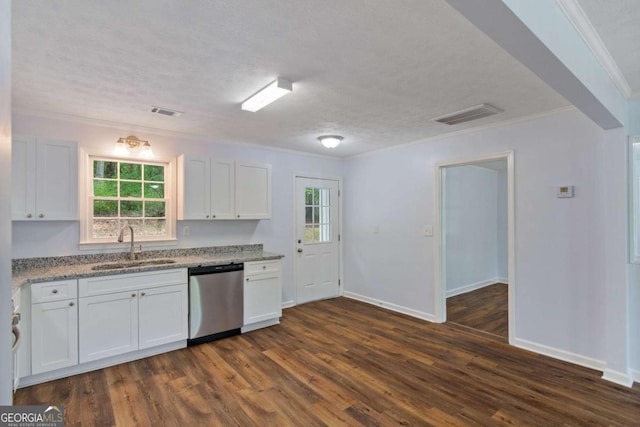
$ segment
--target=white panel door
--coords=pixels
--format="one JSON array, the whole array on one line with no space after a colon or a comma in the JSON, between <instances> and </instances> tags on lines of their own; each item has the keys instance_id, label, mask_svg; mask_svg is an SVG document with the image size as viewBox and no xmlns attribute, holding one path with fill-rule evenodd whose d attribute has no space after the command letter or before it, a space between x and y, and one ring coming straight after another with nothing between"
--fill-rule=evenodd
<instances>
[{"instance_id":1,"label":"white panel door","mask_svg":"<svg viewBox=\"0 0 640 427\"><path fill-rule=\"evenodd\" d=\"M236 219L269 219L271 216L271 166L267 164L260 164L236 162Z\"/></svg>"},{"instance_id":2,"label":"white panel door","mask_svg":"<svg viewBox=\"0 0 640 427\"><path fill-rule=\"evenodd\" d=\"M31 345L32 349L32 374L37 374L78 364L78 312L76 300L63 300L32 305Z\"/></svg>"},{"instance_id":3,"label":"white panel door","mask_svg":"<svg viewBox=\"0 0 640 427\"><path fill-rule=\"evenodd\" d=\"M211 211L212 219L235 219L235 162L232 160L218 159L211 159Z\"/></svg>"},{"instance_id":4,"label":"white panel door","mask_svg":"<svg viewBox=\"0 0 640 427\"><path fill-rule=\"evenodd\" d=\"M36 218L47 220L78 220L77 202L78 192L77 173L78 175L77 144L73 142L38 140L36 165L37 169L36 178Z\"/></svg>"},{"instance_id":5,"label":"white panel door","mask_svg":"<svg viewBox=\"0 0 640 427\"><path fill-rule=\"evenodd\" d=\"M179 160L179 172L180 176L178 212L178 220L196 220L209 219L211 214L211 169L209 158L181 156Z\"/></svg>"},{"instance_id":6,"label":"white panel door","mask_svg":"<svg viewBox=\"0 0 640 427\"><path fill-rule=\"evenodd\" d=\"M81 363L138 350L138 291L132 291L105 295L79 298L79 337L80 361Z\"/></svg>"},{"instance_id":7,"label":"white panel door","mask_svg":"<svg viewBox=\"0 0 640 427\"><path fill-rule=\"evenodd\" d=\"M143 349L187 339L188 335L188 298L187 283L183 285L177 285L148 289L144 289L139 292L139 349Z\"/></svg>"},{"instance_id":8,"label":"white panel door","mask_svg":"<svg viewBox=\"0 0 640 427\"><path fill-rule=\"evenodd\" d=\"M339 275L339 216L338 181L330 180L296 177L296 240L297 245L296 262L296 273L297 303L301 303L339 296L340 292Z\"/></svg>"},{"instance_id":9,"label":"white panel door","mask_svg":"<svg viewBox=\"0 0 640 427\"><path fill-rule=\"evenodd\" d=\"M35 138L17 136L13 136L12 151L12 220L26 220L35 218L35 204L36 154L36 145Z\"/></svg>"}]
</instances>

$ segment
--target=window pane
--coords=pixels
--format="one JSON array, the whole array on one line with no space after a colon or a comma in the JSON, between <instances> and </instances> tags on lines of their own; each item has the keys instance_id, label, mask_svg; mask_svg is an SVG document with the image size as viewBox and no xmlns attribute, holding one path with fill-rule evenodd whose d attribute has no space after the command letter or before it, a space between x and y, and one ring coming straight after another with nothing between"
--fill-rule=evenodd
<instances>
[{"instance_id":1,"label":"window pane","mask_svg":"<svg viewBox=\"0 0 640 427\"><path fill-rule=\"evenodd\" d=\"M164 184L148 183L144 183L144 198L164 198Z\"/></svg>"},{"instance_id":2,"label":"window pane","mask_svg":"<svg viewBox=\"0 0 640 427\"><path fill-rule=\"evenodd\" d=\"M118 219L94 219L92 229L92 236L95 238L113 237L117 237L119 231L118 226Z\"/></svg>"},{"instance_id":3,"label":"window pane","mask_svg":"<svg viewBox=\"0 0 640 427\"><path fill-rule=\"evenodd\" d=\"M308 205L312 205L313 203L313 199L312 188L307 188L309 187L305 188L305 204Z\"/></svg>"},{"instance_id":4,"label":"window pane","mask_svg":"<svg viewBox=\"0 0 640 427\"><path fill-rule=\"evenodd\" d=\"M149 235L158 236L166 234L166 219L148 219L144 221L144 234Z\"/></svg>"},{"instance_id":5,"label":"window pane","mask_svg":"<svg viewBox=\"0 0 640 427\"><path fill-rule=\"evenodd\" d=\"M164 166L148 165L144 165L144 177L145 181L153 181L164 182Z\"/></svg>"},{"instance_id":6,"label":"window pane","mask_svg":"<svg viewBox=\"0 0 640 427\"><path fill-rule=\"evenodd\" d=\"M312 216L313 208L311 207L306 207L305 210L305 223L308 224L312 223L313 221L313 214Z\"/></svg>"},{"instance_id":7,"label":"window pane","mask_svg":"<svg viewBox=\"0 0 640 427\"><path fill-rule=\"evenodd\" d=\"M142 207L143 203L140 201L120 201L120 215L123 217L142 217Z\"/></svg>"},{"instance_id":8,"label":"window pane","mask_svg":"<svg viewBox=\"0 0 640 427\"><path fill-rule=\"evenodd\" d=\"M320 213L319 217L319 223L330 223L330 207L322 207L318 209Z\"/></svg>"},{"instance_id":9,"label":"window pane","mask_svg":"<svg viewBox=\"0 0 640 427\"><path fill-rule=\"evenodd\" d=\"M97 160L93 162L93 176L97 178L106 178L117 179L117 162L103 161L99 161Z\"/></svg>"},{"instance_id":10,"label":"window pane","mask_svg":"<svg viewBox=\"0 0 640 427\"><path fill-rule=\"evenodd\" d=\"M318 237L317 241L320 242L327 242L331 241L330 224L320 224L318 227L319 232L318 233Z\"/></svg>"},{"instance_id":11,"label":"window pane","mask_svg":"<svg viewBox=\"0 0 640 427\"><path fill-rule=\"evenodd\" d=\"M142 180L141 164L124 163L120 163L120 179Z\"/></svg>"},{"instance_id":12,"label":"window pane","mask_svg":"<svg viewBox=\"0 0 640 427\"><path fill-rule=\"evenodd\" d=\"M319 199L320 200L316 201L316 204L323 206L328 206L330 205L330 201L329 196L330 193L328 188L322 188L317 190L319 190Z\"/></svg>"},{"instance_id":13,"label":"window pane","mask_svg":"<svg viewBox=\"0 0 640 427\"><path fill-rule=\"evenodd\" d=\"M314 188L313 191L313 204L315 205L319 205L320 193L318 188Z\"/></svg>"},{"instance_id":14,"label":"window pane","mask_svg":"<svg viewBox=\"0 0 640 427\"><path fill-rule=\"evenodd\" d=\"M120 182L120 197L142 197L142 182Z\"/></svg>"},{"instance_id":15,"label":"window pane","mask_svg":"<svg viewBox=\"0 0 640 427\"><path fill-rule=\"evenodd\" d=\"M94 200L93 205L93 217L118 217L118 202L116 201L98 200Z\"/></svg>"},{"instance_id":16,"label":"window pane","mask_svg":"<svg viewBox=\"0 0 640 427\"><path fill-rule=\"evenodd\" d=\"M305 227L305 243L313 243L314 241L313 227L312 225L308 225L306 226Z\"/></svg>"},{"instance_id":17,"label":"window pane","mask_svg":"<svg viewBox=\"0 0 640 427\"><path fill-rule=\"evenodd\" d=\"M134 232L134 236L138 237L142 235L143 229L143 220L141 219L133 220L129 219L122 223L123 225L125 224L129 225L133 228ZM125 231L125 239L130 239L129 234L129 230Z\"/></svg>"},{"instance_id":18,"label":"window pane","mask_svg":"<svg viewBox=\"0 0 640 427\"><path fill-rule=\"evenodd\" d=\"M314 207L313 218L313 222L315 223L319 223L320 221L320 210L318 207Z\"/></svg>"},{"instance_id":19,"label":"window pane","mask_svg":"<svg viewBox=\"0 0 640 427\"><path fill-rule=\"evenodd\" d=\"M117 197L117 181L94 180L93 195L99 197Z\"/></svg>"},{"instance_id":20,"label":"window pane","mask_svg":"<svg viewBox=\"0 0 640 427\"><path fill-rule=\"evenodd\" d=\"M145 202L145 217L165 217L165 202Z\"/></svg>"}]
</instances>

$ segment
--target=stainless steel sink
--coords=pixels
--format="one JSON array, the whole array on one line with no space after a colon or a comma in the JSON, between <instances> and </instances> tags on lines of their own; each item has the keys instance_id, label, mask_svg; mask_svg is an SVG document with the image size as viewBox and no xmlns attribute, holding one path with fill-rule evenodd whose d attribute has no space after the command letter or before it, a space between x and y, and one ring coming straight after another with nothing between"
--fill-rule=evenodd
<instances>
[{"instance_id":1,"label":"stainless steel sink","mask_svg":"<svg viewBox=\"0 0 640 427\"><path fill-rule=\"evenodd\" d=\"M177 261L170 259L160 259L156 260L136 261L125 262L121 262L104 264L97 265L91 268L95 271L107 270L122 269L138 267L144 266L163 265L172 264Z\"/></svg>"}]
</instances>

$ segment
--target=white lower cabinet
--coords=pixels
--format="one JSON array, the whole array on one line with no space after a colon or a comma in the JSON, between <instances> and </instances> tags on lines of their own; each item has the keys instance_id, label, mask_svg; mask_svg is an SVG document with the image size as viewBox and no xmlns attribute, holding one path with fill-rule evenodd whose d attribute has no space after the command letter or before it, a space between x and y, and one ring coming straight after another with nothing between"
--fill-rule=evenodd
<instances>
[{"instance_id":1,"label":"white lower cabinet","mask_svg":"<svg viewBox=\"0 0 640 427\"><path fill-rule=\"evenodd\" d=\"M141 290L138 305L138 320L139 334L138 338L139 348L144 349L188 338L188 294L186 285L175 285L156 288Z\"/></svg>"},{"instance_id":2,"label":"white lower cabinet","mask_svg":"<svg viewBox=\"0 0 640 427\"><path fill-rule=\"evenodd\" d=\"M266 326L277 323L282 315L281 276L281 271L280 260L270 260L272 261L248 262L245 263L244 300L244 330L251 330L257 327Z\"/></svg>"},{"instance_id":3,"label":"white lower cabinet","mask_svg":"<svg viewBox=\"0 0 640 427\"><path fill-rule=\"evenodd\" d=\"M133 291L79 298L80 350L80 363L92 361L133 351L138 349L138 307L137 292Z\"/></svg>"},{"instance_id":4,"label":"white lower cabinet","mask_svg":"<svg viewBox=\"0 0 640 427\"><path fill-rule=\"evenodd\" d=\"M31 311L32 320L31 337L32 359L31 368L32 374L38 374L78 364L78 311L76 299L43 303L32 304Z\"/></svg>"}]
</instances>

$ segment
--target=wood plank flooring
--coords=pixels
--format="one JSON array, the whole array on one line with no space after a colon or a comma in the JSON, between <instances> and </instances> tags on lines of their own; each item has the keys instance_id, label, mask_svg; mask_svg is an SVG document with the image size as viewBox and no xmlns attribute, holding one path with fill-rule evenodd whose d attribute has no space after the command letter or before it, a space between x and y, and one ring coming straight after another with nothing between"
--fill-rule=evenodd
<instances>
[{"instance_id":1,"label":"wood plank flooring","mask_svg":"<svg viewBox=\"0 0 640 427\"><path fill-rule=\"evenodd\" d=\"M518 349L485 334L452 324L433 324L345 298L339 298L299 306L286 310L280 325L226 339L19 390L15 404L64 404L67 426L327 426L452 425L640 425L640 386L629 389L601 380L601 373Z\"/></svg>"},{"instance_id":2,"label":"wood plank flooring","mask_svg":"<svg viewBox=\"0 0 640 427\"><path fill-rule=\"evenodd\" d=\"M447 322L454 323L498 336L505 340L508 340L508 284L498 283L463 294L447 298Z\"/></svg>"}]
</instances>

